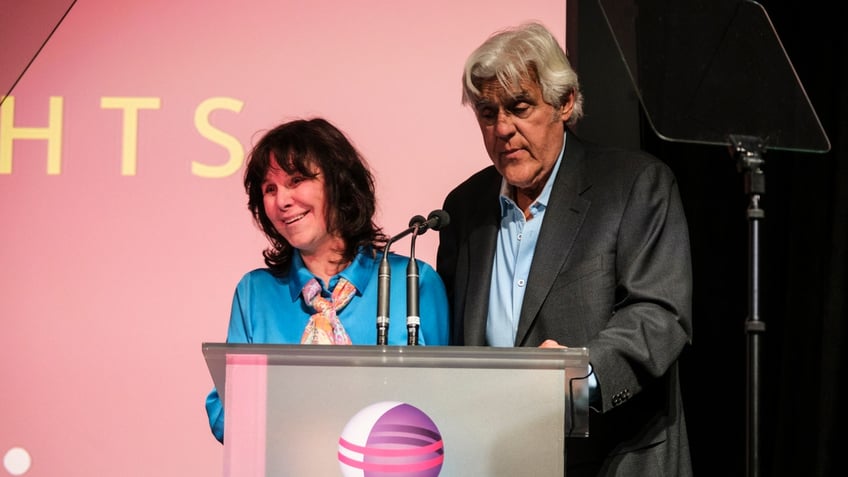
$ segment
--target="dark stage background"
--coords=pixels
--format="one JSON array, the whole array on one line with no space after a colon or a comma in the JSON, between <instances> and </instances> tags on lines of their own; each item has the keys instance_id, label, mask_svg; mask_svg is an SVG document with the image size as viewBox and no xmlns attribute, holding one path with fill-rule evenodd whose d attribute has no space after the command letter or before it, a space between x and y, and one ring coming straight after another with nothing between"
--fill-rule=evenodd
<instances>
[{"instance_id":1,"label":"dark stage background","mask_svg":"<svg viewBox=\"0 0 848 477\"><path fill-rule=\"evenodd\" d=\"M761 224L760 317L767 326L761 340L760 476L827 476L840 474L838 434L848 421L840 402L846 399L845 373L846 305L848 258L848 174L846 145L848 96L845 92L848 45L838 4L819 0L802 2L762 1L830 140L831 151L821 154L768 150L764 157L766 191L760 203L766 214ZM695 284L694 299L694 341L681 360L685 403L695 475L703 476L746 476L747 336L744 327L748 314L748 196L734 157L726 147L663 142L647 125L620 61L617 57L594 0L568 2L567 46L585 87L587 119L577 131L593 140L640 146L668 162L677 174L690 225Z\"/></svg>"}]
</instances>

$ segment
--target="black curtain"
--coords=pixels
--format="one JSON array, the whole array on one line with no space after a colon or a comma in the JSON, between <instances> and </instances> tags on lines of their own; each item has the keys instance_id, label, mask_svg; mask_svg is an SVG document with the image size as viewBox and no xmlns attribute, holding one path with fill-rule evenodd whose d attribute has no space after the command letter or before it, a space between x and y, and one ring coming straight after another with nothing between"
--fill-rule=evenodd
<instances>
[{"instance_id":1,"label":"black curtain","mask_svg":"<svg viewBox=\"0 0 848 477\"><path fill-rule=\"evenodd\" d=\"M768 150L764 157L765 192L760 203L766 217L760 222L760 318L767 327L761 338L761 395L759 466L761 476L841 476L839 432L848 424L845 410L838 404L848 397L846 390L846 308L848 261L848 97L844 85L848 80L848 42L839 3L822 1L790 2L773 0L759 2L765 7L832 144L831 152L820 154ZM749 236L748 203L744 178L731 151L722 147L662 142L646 125L645 118L621 125L620 118L605 112L628 110L608 103L622 94L602 94L603 88L618 89L623 83L608 79L617 58L601 54L606 40L599 37L591 3L570 1L568 6L568 47L585 87L588 127L577 131L599 141L620 127L619 137L629 138L628 124L638 129L639 146L668 162L677 174L690 225L694 276L694 341L682 358L683 391L695 475L704 476L743 476L747 474L747 343ZM597 79L603 87L588 85Z\"/></svg>"}]
</instances>

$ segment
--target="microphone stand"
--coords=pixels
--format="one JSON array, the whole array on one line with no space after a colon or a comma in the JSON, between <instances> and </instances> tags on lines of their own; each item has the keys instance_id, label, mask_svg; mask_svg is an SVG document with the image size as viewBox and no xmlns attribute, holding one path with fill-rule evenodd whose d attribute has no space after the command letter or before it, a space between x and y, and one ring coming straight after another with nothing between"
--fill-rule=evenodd
<instances>
[{"instance_id":1,"label":"microphone stand","mask_svg":"<svg viewBox=\"0 0 848 477\"><path fill-rule=\"evenodd\" d=\"M389 314L391 270L388 260L389 249L394 238L388 240L384 248L383 253L378 272L378 297L376 327L377 325L377 345L386 345L390 318Z\"/></svg>"},{"instance_id":2,"label":"microphone stand","mask_svg":"<svg viewBox=\"0 0 848 477\"><path fill-rule=\"evenodd\" d=\"M415 229L411 238L410 256L407 268L407 319L408 345L413 346L418 346L418 333L420 325L419 306L419 272L417 263L415 259L415 241L419 233L420 224L415 224Z\"/></svg>"}]
</instances>

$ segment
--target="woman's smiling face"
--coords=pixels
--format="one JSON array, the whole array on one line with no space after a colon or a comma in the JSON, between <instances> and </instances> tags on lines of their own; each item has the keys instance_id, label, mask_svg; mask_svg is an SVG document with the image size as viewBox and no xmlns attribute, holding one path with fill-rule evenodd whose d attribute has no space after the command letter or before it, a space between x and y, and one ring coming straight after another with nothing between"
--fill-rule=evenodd
<instances>
[{"instance_id":1,"label":"woman's smiling face","mask_svg":"<svg viewBox=\"0 0 848 477\"><path fill-rule=\"evenodd\" d=\"M301 255L310 255L330 251L337 239L330 234L326 218L327 203L324 180L320 171L315 170L313 175L289 174L279 167L274 157L262 185L264 211L276 229L291 246L301 251Z\"/></svg>"}]
</instances>

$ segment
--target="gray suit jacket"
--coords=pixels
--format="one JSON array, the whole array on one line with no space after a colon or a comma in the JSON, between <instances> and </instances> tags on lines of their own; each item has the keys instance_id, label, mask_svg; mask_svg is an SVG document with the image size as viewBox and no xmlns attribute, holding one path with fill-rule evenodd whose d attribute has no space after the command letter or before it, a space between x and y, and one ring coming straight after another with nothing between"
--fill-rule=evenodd
<instances>
[{"instance_id":1,"label":"gray suit jacket","mask_svg":"<svg viewBox=\"0 0 848 477\"><path fill-rule=\"evenodd\" d=\"M687 476L692 474L677 371L677 359L691 338L691 298L692 284L688 228L673 172L662 162L647 154L604 148L584 142L569 131L564 160L555 179L530 271L516 337L516 346L537 346L549 338L569 347L587 347L602 395L590 417L590 437L566 440L566 475ZM451 224L441 230L436 266L447 287L453 318L451 344L485 346L488 299L500 219L499 192L502 176L491 166L470 177L447 196L443 207L451 216Z\"/></svg>"}]
</instances>

